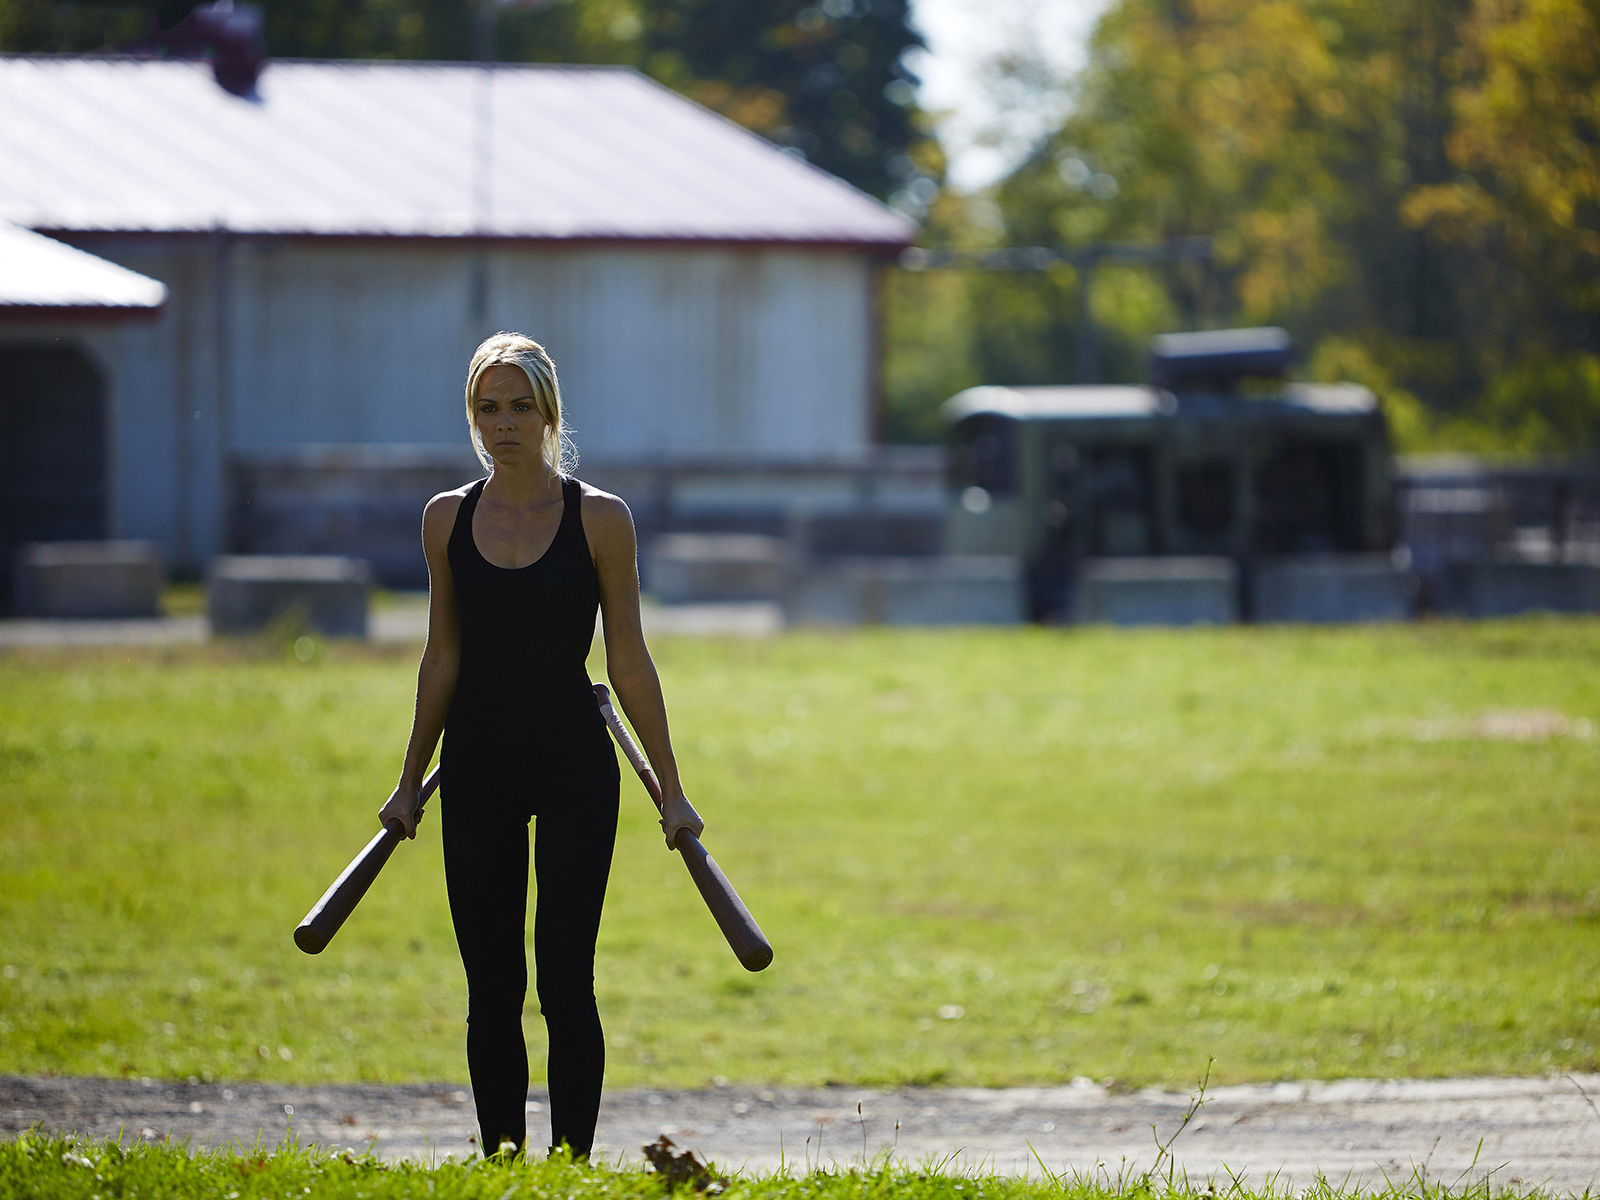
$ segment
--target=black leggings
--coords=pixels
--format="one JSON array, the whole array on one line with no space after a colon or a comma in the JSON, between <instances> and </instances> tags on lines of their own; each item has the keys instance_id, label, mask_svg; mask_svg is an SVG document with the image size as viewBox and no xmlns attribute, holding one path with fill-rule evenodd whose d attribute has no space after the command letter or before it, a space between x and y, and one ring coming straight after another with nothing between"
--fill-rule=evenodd
<instances>
[{"instance_id":1,"label":"black leggings","mask_svg":"<svg viewBox=\"0 0 1600 1200\"><path fill-rule=\"evenodd\" d=\"M467 1055L484 1154L492 1153L507 1139L521 1150L526 1139L527 1054L521 1019L527 985L525 938L529 854L528 823L533 814L480 791L458 789L443 801L443 850L451 914L467 978L469 997ZM563 797L537 806L533 860L537 892L534 937L537 994L548 1032L548 1084L553 1146L567 1145L576 1156L592 1148L604 1073L604 1039L594 994L594 954L616 831L618 796L614 783L606 792Z\"/></svg>"}]
</instances>

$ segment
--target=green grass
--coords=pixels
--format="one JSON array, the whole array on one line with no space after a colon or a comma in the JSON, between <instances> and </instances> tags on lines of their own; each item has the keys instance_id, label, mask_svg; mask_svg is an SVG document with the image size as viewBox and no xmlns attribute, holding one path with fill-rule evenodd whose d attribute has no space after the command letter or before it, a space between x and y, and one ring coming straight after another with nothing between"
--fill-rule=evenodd
<instances>
[{"instance_id":1,"label":"green grass","mask_svg":"<svg viewBox=\"0 0 1600 1200\"><path fill-rule=\"evenodd\" d=\"M772 939L778 958L764 974L746 975L727 952L678 861L660 846L647 799L631 780L599 954L598 987L610 1044L609 1085L704 1085L707 1081L1007 1084L1090 1077L1181 1086L1216 1055L1213 1083L1303 1077L1527 1073L1600 1068L1600 621L1535 620L1368 629L873 631L752 641L665 639L657 644L688 790L709 820L707 839ZM320 958L297 953L290 929L374 827L407 731L416 652L332 644L307 662L260 643L147 651L16 653L0 659L0 1071L276 1079L464 1079L464 988L445 903L436 816L401 850L346 929ZM530 1003L530 1041L538 1057L543 1027Z\"/></svg>"},{"instance_id":2,"label":"green grass","mask_svg":"<svg viewBox=\"0 0 1600 1200\"><path fill-rule=\"evenodd\" d=\"M0 1197L33 1200L108 1200L146 1196L227 1200L334 1200L649 1200L719 1194L726 1200L1332 1200L1545 1200L1547 1189L1498 1186L1480 1172L1474 1181L1453 1186L1428 1179L1424 1169L1379 1188L1361 1189L1322 1179L1294 1190L1278 1182L1250 1188L1237 1181L1190 1180L1173 1171L1054 1175L1032 1178L950 1170L948 1163L902 1164L883 1158L845 1168L805 1169L808 1163L760 1176L725 1172L712 1192L700 1193L683 1186L671 1190L648 1169L576 1166L569 1158L508 1162L385 1163L369 1155L332 1155L319 1148L242 1149L191 1152L175 1145L131 1145L29 1132L0 1142Z\"/></svg>"},{"instance_id":3,"label":"green grass","mask_svg":"<svg viewBox=\"0 0 1600 1200\"><path fill-rule=\"evenodd\" d=\"M168 583L163 591L160 603L161 615L168 617L200 616L206 614L206 591L204 583L192 582ZM426 607L426 594L413 591L394 591L374 587L369 594L369 601L372 608L381 610L402 607Z\"/></svg>"},{"instance_id":4,"label":"green grass","mask_svg":"<svg viewBox=\"0 0 1600 1200\"><path fill-rule=\"evenodd\" d=\"M168 617L183 617L204 615L206 610L206 598L204 584L191 582L169 583L163 591L160 604L161 615Z\"/></svg>"}]
</instances>

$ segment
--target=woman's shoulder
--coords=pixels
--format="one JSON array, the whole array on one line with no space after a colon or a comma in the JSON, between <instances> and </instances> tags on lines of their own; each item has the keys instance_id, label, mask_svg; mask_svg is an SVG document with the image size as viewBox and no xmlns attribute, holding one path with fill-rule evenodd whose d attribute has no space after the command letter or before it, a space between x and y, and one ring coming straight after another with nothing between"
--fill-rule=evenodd
<instances>
[{"instance_id":1,"label":"woman's shoulder","mask_svg":"<svg viewBox=\"0 0 1600 1200\"><path fill-rule=\"evenodd\" d=\"M437 494L430 499L425 507L423 523L425 532L432 527L440 525L452 525L463 502L480 481L475 481L455 489Z\"/></svg>"},{"instance_id":2,"label":"woman's shoulder","mask_svg":"<svg viewBox=\"0 0 1600 1200\"><path fill-rule=\"evenodd\" d=\"M453 516L465 499L482 481L476 480L457 488L436 494L428 502L425 508L425 514L446 513Z\"/></svg>"},{"instance_id":3,"label":"woman's shoulder","mask_svg":"<svg viewBox=\"0 0 1600 1200\"><path fill-rule=\"evenodd\" d=\"M585 513L593 511L608 519L625 518L631 522L631 513L626 504L620 497L602 490L584 481L573 478L580 490L581 500Z\"/></svg>"},{"instance_id":4,"label":"woman's shoulder","mask_svg":"<svg viewBox=\"0 0 1600 1200\"><path fill-rule=\"evenodd\" d=\"M573 479L580 489L581 509L585 532L591 536L633 538L633 527L631 513L627 505L620 497L602 490L584 481Z\"/></svg>"}]
</instances>

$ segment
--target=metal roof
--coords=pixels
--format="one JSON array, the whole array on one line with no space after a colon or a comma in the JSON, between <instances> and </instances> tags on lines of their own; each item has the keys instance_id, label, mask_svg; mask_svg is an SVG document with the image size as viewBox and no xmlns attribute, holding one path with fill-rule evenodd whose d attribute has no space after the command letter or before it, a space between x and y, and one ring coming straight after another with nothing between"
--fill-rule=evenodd
<instances>
[{"instance_id":1,"label":"metal roof","mask_svg":"<svg viewBox=\"0 0 1600 1200\"><path fill-rule=\"evenodd\" d=\"M0 217L34 229L404 237L478 236L570 240L698 240L901 248L915 236L912 222L867 195L627 68L352 62L274 61L261 76L257 99L240 99L219 88L206 61L0 54ZM490 147L489 187L475 188L475 166L485 139ZM490 138L480 138L479 113L489 112Z\"/></svg>"},{"instance_id":2,"label":"metal roof","mask_svg":"<svg viewBox=\"0 0 1600 1200\"><path fill-rule=\"evenodd\" d=\"M1244 409L1300 409L1319 414L1359 414L1377 411L1377 399L1367 387L1348 383L1318 384L1292 383L1279 398L1249 399L1173 397L1154 388L1139 386L1043 386L1021 387L983 386L966 389L945 401L944 416L952 423L981 413L1020 420L1039 419L1063 420L1154 417L1194 409L1196 401L1205 404L1216 400Z\"/></svg>"},{"instance_id":3,"label":"metal roof","mask_svg":"<svg viewBox=\"0 0 1600 1200\"><path fill-rule=\"evenodd\" d=\"M152 313L162 308L167 298L167 288L159 282L48 237L0 221L0 316L24 314L50 315L85 310L127 314Z\"/></svg>"}]
</instances>

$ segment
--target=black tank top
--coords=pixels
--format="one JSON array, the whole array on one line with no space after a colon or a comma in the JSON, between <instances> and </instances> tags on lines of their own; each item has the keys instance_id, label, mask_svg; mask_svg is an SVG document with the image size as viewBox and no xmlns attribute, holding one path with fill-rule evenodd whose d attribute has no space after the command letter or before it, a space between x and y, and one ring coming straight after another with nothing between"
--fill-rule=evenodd
<instances>
[{"instance_id":1,"label":"black tank top","mask_svg":"<svg viewBox=\"0 0 1600 1200\"><path fill-rule=\"evenodd\" d=\"M581 520L581 484L568 478L562 481L563 510L555 537L541 558L524 567L511 569L491 565L478 550L472 531L473 517L486 480L475 483L461 503L447 549L460 625L460 669L445 728L441 759L447 796L455 800L478 800L470 794L486 788L485 802L536 800L618 786L619 769L586 669L599 603L599 585Z\"/></svg>"}]
</instances>

